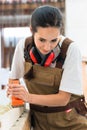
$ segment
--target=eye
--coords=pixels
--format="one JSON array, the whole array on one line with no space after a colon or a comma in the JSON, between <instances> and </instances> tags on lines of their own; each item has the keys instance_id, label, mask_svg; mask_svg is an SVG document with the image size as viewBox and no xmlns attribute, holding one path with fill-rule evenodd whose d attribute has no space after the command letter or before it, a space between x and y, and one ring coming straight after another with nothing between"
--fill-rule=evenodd
<instances>
[{"instance_id":1,"label":"eye","mask_svg":"<svg viewBox=\"0 0 87 130\"><path fill-rule=\"evenodd\" d=\"M57 41L57 39L54 39L50 41L53 42L53 43Z\"/></svg>"},{"instance_id":2,"label":"eye","mask_svg":"<svg viewBox=\"0 0 87 130\"><path fill-rule=\"evenodd\" d=\"M46 40L42 38L38 39L42 42L45 42Z\"/></svg>"}]
</instances>

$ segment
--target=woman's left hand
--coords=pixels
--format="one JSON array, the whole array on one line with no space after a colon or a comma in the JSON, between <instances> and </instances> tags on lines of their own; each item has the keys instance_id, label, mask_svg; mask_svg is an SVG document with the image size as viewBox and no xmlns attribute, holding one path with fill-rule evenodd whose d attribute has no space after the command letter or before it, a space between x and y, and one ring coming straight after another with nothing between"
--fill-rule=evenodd
<instances>
[{"instance_id":1,"label":"woman's left hand","mask_svg":"<svg viewBox=\"0 0 87 130\"><path fill-rule=\"evenodd\" d=\"M25 87L19 84L8 84L7 95L7 96L11 95L23 100L24 102L28 102L29 98L29 93Z\"/></svg>"}]
</instances>

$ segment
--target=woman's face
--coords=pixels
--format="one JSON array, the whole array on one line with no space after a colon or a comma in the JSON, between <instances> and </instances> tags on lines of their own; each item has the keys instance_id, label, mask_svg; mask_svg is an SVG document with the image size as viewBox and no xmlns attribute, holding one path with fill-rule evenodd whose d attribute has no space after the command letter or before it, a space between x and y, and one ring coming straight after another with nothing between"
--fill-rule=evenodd
<instances>
[{"instance_id":1,"label":"woman's face","mask_svg":"<svg viewBox=\"0 0 87 130\"><path fill-rule=\"evenodd\" d=\"M38 31L34 33L34 41L36 46L41 53L45 55L46 54L47 54L56 47L59 41L60 37L60 29L59 29L56 27L48 27L42 28L44 27L38 27L37 30Z\"/></svg>"}]
</instances>

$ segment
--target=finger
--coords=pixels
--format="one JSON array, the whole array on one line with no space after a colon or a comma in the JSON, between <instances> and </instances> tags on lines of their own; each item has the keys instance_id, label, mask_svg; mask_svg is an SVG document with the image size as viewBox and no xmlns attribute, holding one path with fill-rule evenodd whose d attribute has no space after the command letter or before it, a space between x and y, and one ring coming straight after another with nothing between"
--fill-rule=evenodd
<instances>
[{"instance_id":1,"label":"finger","mask_svg":"<svg viewBox=\"0 0 87 130\"><path fill-rule=\"evenodd\" d=\"M13 87L13 84L8 84L7 87L8 85L8 89Z\"/></svg>"},{"instance_id":2,"label":"finger","mask_svg":"<svg viewBox=\"0 0 87 130\"><path fill-rule=\"evenodd\" d=\"M17 84L11 84L13 85L9 85L13 88L19 88L17 89L25 88L21 85Z\"/></svg>"},{"instance_id":3,"label":"finger","mask_svg":"<svg viewBox=\"0 0 87 130\"><path fill-rule=\"evenodd\" d=\"M12 93L12 89L9 88L7 91L7 95L11 95Z\"/></svg>"}]
</instances>

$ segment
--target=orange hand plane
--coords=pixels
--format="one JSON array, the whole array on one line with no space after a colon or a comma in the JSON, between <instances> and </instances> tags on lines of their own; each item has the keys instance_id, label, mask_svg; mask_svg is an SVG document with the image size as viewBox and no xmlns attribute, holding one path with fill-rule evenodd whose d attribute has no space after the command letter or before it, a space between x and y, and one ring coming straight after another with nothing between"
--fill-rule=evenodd
<instances>
[{"instance_id":1,"label":"orange hand plane","mask_svg":"<svg viewBox=\"0 0 87 130\"><path fill-rule=\"evenodd\" d=\"M11 106L14 107L19 107L24 105L24 101L21 99L17 98L13 96L11 96ZM20 84L20 81L17 79L9 79L9 84Z\"/></svg>"}]
</instances>

